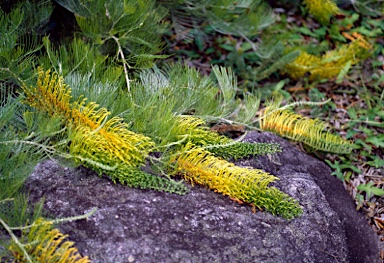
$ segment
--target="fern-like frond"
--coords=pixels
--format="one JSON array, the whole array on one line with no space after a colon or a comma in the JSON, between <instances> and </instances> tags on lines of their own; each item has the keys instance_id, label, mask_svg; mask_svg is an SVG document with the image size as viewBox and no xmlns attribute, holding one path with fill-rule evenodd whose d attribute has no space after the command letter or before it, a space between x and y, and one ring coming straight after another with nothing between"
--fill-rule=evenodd
<instances>
[{"instance_id":1,"label":"fern-like frond","mask_svg":"<svg viewBox=\"0 0 384 263\"><path fill-rule=\"evenodd\" d=\"M95 75L100 82L113 82L121 76L122 72L122 68L119 66L114 64L108 56L100 53L100 51L91 44L84 41L83 39L75 38L70 43L56 47L52 44L48 37L44 37L42 40L46 53L38 58L40 66L54 68L55 72L66 78L68 74L87 74L87 81L94 80Z\"/></svg>"},{"instance_id":2,"label":"fern-like frond","mask_svg":"<svg viewBox=\"0 0 384 263\"><path fill-rule=\"evenodd\" d=\"M181 138L187 136L187 140L197 146L199 146L207 150L217 156L227 159L232 158L236 160L244 157L271 154L281 151L280 146L274 143L252 143L236 141L208 129L208 127L204 126L205 122L201 118L190 116L179 117L178 125L175 127Z\"/></svg>"},{"instance_id":3,"label":"fern-like frond","mask_svg":"<svg viewBox=\"0 0 384 263\"><path fill-rule=\"evenodd\" d=\"M73 242L67 240L68 236L63 234L57 229L52 228L52 222L46 220L42 218L38 218L31 227L31 228L24 231L22 237L27 244L22 244L25 251L21 250L19 245L14 242L10 245L9 249L13 254L16 261L21 263L28 262L27 256L34 262L45 263L61 262L70 263L86 263L91 262L88 257L82 257L79 253ZM28 255L23 254L27 251Z\"/></svg>"},{"instance_id":4,"label":"fern-like frond","mask_svg":"<svg viewBox=\"0 0 384 263\"><path fill-rule=\"evenodd\" d=\"M286 72L294 79L302 78L306 73L310 73L310 80L327 79L337 76L347 63L353 65L366 58L370 55L370 51L372 47L366 40L362 38L352 39L351 43L340 46L339 48L328 52L321 56L317 56L309 54L305 51L301 51L300 55L292 62L284 66L284 72Z\"/></svg>"},{"instance_id":5,"label":"fern-like frond","mask_svg":"<svg viewBox=\"0 0 384 263\"><path fill-rule=\"evenodd\" d=\"M189 143L181 150L175 154L176 157L172 160L176 165L176 171L182 174L183 178L193 184L198 184L203 185L215 191L247 203L252 205L260 209L265 209L276 215L277 214L289 219L291 219L301 213L301 209L297 201L273 187L268 187L269 183L279 179L261 170L251 169L236 166L232 163L216 157L208 151L200 147L193 146L193 143Z\"/></svg>"},{"instance_id":6,"label":"fern-like frond","mask_svg":"<svg viewBox=\"0 0 384 263\"><path fill-rule=\"evenodd\" d=\"M36 126L36 119L32 119L27 124L24 118L26 114L23 106L20 102L20 99L15 97L12 93L12 89L3 83L0 83L0 201L4 199L11 198L15 195L22 186L25 180L30 174L37 163L46 157L46 155L31 145L23 145L18 141L28 139L31 143L40 142L44 143L50 136L49 131L50 125L45 125L44 130L37 127L34 133L30 132L29 127Z\"/></svg>"},{"instance_id":7,"label":"fern-like frond","mask_svg":"<svg viewBox=\"0 0 384 263\"><path fill-rule=\"evenodd\" d=\"M98 162L102 162L111 165L114 163L124 163L131 166L136 166L142 164L145 158L154 145L149 138L143 135L134 133L124 129L126 125L122 125L119 118L113 118L104 125L107 127L93 129L87 126L82 123L72 131L70 131L70 136L71 144L69 148L71 154L80 156L91 159ZM111 127L105 125L112 125L116 121L120 121ZM101 123L99 127L103 126Z\"/></svg>"},{"instance_id":8,"label":"fern-like frond","mask_svg":"<svg viewBox=\"0 0 384 263\"><path fill-rule=\"evenodd\" d=\"M331 0L303 0L303 3L311 14L318 20L322 23L328 23L331 16L339 13L340 11L336 4L336 3Z\"/></svg>"},{"instance_id":9,"label":"fern-like frond","mask_svg":"<svg viewBox=\"0 0 384 263\"><path fill-rule=\"evenodd\" d=\"M282 110L278 108L279 105L275 103L269 106L264 110L260 119L260 128L265 131L271 131L290 139L302 142L317 150L345 154L350 153L355 146L350 142L345 140L341 137L333 134L326 130L326 124L320 120L307 118L295 113L288 109Z\"/></svg>"}]
</instances>

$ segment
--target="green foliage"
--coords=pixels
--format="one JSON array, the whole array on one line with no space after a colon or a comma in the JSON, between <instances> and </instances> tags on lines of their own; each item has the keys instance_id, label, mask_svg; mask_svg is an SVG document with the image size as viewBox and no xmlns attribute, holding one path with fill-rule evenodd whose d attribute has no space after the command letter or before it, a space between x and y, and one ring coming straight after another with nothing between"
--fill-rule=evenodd
<instances>
[{"instance_id":1,"label":"green foliage","mask_svg":"<svg viewBox=\"0 0 384 263\"><path fill-rule=\"evenodd\" d=\"M355 9L356 10L360 13L365 16L368 16L381 17L384 12L384 2L383 0L371 1L359 0L355 0L357 1L351 1L352 4Z\"/></svg>"},{"instance_id":2,"label":"green foliage","mask_svg":"<svg viewBox=\"0 0 384 263\"><path fill-rule=\"evenodd\" d=\"M26 96L23 102L53 117L61 117L69 136L66 140L69 145L68 149L60 149L61 155L73 158L78 162L100 173L104 173L110 176L112 180L132 187L153 189L184 194L186 190L184 186L176 182L142 172L138 168L155 146L148 137L129 131L127 125L118 117L107 118L110 113L104 108L100 108L93 102L85 103L85 99L71 98L71 91L56 74L51 74L40 69L36 86L23 87ZM192 144L208 148L219 156L238 158L251 155L274 153L279 149L277 145L271 144L262 144L256 145L248 143L235 142L225 137L197 126L205 122L196 118L190 117L181 119L178 124L171 132L174 136L186 139L186 143L179 142L183 145ZM253 197L238 196L233 192L222 192L236 198L241 199L258 207L266 208L274 214L278 213L288 218L292 218L298 214L300 209L297 203L276 189L264 189L270 181L262 176L258 176L250 180L260 182L261 188L256 187L249 190ZM233 104L235 81L232 76L222 69L214 68L222 96L221 101L224 109ZM216 178L215 173L223 174L225 178L237 171L241 174L255 173L242 168L231 169L226 172L225 168L221 168L223 160L210 158L212 162L217 162L217 167L213 167L211 173ZM166 79L148 77L143 80L153 80L145 86L154 89L156 97L161 97L157 90L168 87ZM191 178L201 173L187 166L183 168ZM172 155L182 155L185 150L182 146L178 146ZM193 162L192 157L187 155L182 163ZM269 200L279 200L279 203L269 203ZM277 205L287 206L285 208L273 208ZM209 184L207 186L219 190L214 186ZM241 177L233 180L241 182ZM172 146L173 142L171 140L168 145ZM166 103L161 99L158 103ZM201 159L201 163L205 163L205 159ZM227 167L232 166L228 161ZM197 181L202 184L206 185L206 183ZM205 156L199 154L199 158ZM151 122L147 119L147 123Z\"/></svg>"},{"instance_id":3,"label":"green foliage","mask_svg":"<svg viewBox=\"0 0 384 263\"><path fill-rule=\"evenodd\" d=\"M340 163L339 161L336 161L333 163L328 160L325 161L329 164L330 168L331 166L334 170L335 169L332 173L332 175L336 176L339 179L343 181L344 181L344 171L349 170L353 171L357 173L361 173L363 172L351 163L347 162L345 157L343 158L339 158L344 162Z\"/></svg>"},{"instance_id":4,"label":"green foliage","mask_svg":"<svg viewBox=\"0 0 384 263\"><path fill-rule=\"evenodd\" d=\"M116 102L113 104L119 104L120 112L125 111L122 115L126 122L131 124L130 129L136 132L145 134L152 138L160 146L179 140L172 131L177 125L177 119L173 116L192 114L200 117L205 120L210 121L225 118L229 118L235 121L244 122L253 118L258 110L259 102L259 98L251 94L243 94L244 101L236 100L237 92L237 82L232 71L228 69L216 67L213 68L213 74L211 78L203 76L195 69L178 65L173 65L163 70L156 69L143 71L140 75L140 81L133 82L131 86L130 100L125 99L120 103ZM244 102L248 103L248 107L244 107Z\"/></svg>"},{"instance_id":5,"label":"green foliage","mask_svg":"<svg viewBox=\"0 0 384 263\"><path fill-rule=\"evenodd\" d=\"M2 40L0 43L0 80L21 85L25 79L29 78L33 73L32 65L36 58L35 53L39 48L38 37L45 32L44 24L47 22L52 11L52 7L50 1L39 1L35 3L29 1L25 1L22 3L17 4L9 13L6 13L0 9L0 37Z\"/></svg>"},{"instance_id":6,"label":"green foliage","mask_svg":"<svg viewBox=\"0 0 384 263\"><path fill-rule=\"evenodd\" d=\"M11 227L15 227L33 222L39 217L41 216L44 200L44 199L37 203L32 207L28 203L28 196L23 193L18 193L14 198L2 199L0 202L0 217L7 225Z\"/></svg>"},{"instance_id":7,"label":"green foliage","mask_svg":"<svg viewBox=\"0 0 384 263\"><path fill-rule=\"evenodd\" d=\"M43 67L52 68L59 74L63 76L78 74L88 75L88 81L95 76L98 76L98 80L105 84L107 82L113 82L117 80L121 77L123 71L120 66L114 65L111 59L109 59L107 55L102 55L97 48L96 45L92 45L78 38L74 38L70 43L66 43L58 47L54 47L48 37L44 37L42 41L47 55L39 57L39 65Z\"/></svg>"},{"instance_id":8,"label":"green foliage","mask_svg":"<svg viewBox=\"0 0 384 263\"><path fill-rule=\"evenodd\" d=\"M0 201L10 198L15 196L25 180L32 171L33 167L46 156L33 145L38 144L44 145L46 140L50 137L49 131L47 129L54 124L37 126L36 120L32 119L26 122L27 113L13 93L5 85L0 83L0 171ZM34 134L29 130L33 125L36 128Z\"/></svg>"},{"instance_id":9,"label":"green foliage","mask_svg":"<svg viewBox=\"0 0 384 263\"><path fill-rule=\"evenodd\" d=\"M153 65L153 60L166 57L157 54L162 50L162 44L160 38L160 34L167 28L167 24L163 20L166 14L166 9L156 5L155 0L145 0L135 1L131 0L117 1L108 0L96 1L90 1L82 0L78 1L70 0L59 0L58 3L75 14L75 17L82 34L92 41L92 43L98 46L103 54L108 54L115 55L125 65L136 68L149 67Z\"/></svg>"},{"instance_id":10,"label":"green foliage","mask_svg":"<svg viewBox=\"0 0 384 263\"><path fill-rule=\"evenodd\" d=\"M358 190L365 192L366 192L367 198L365 199L370 199L373 195L382 196L384 196L384 190L380 188L378 188L374 186L372 181L368 182L370 183L365 184L361 184L357 187L357 191Z\"/></svg>"},{"instance_id":11,"label":"green foliage","mask_svg":"<svg viewBox=\"0 0 384 263\"><path fill-rule=\"evenodd\" d=\"M255 1L247 0L238 1L230 0L223 0L215 1L209 0L187 1L183 0L179 1L160 0L159 3L171 10L171 18L178 36L191 40L195 37L190 29L195 29L196 33L203 33L198 27L207 22L213 30L226 34L241 36L252 36L256 34L261 30L269 26L273 21L271 10L269 6L263 1L259 0Z\"/></svg>"},{"instance_id":12,"label":"green foliage","mask_svg":"<svg viewBox=\"0 0 384 263\"><path fill-rule=\"evenodd\" d=\"M345 137L349 138L353 138L357 147L353 153L344 158L337 157L332 160L326 160L329 165L336 170L332 173L343 181L350 182L352 175L356 175L362 177L370 171L377 171L377 174L380 175L380 170L384 165L384 161L383 157L380 153L384 147L384 137L380 132L384 127L383 123L384 117L382 113L384 110L383 97L380 97L382 90L378 89L376 93L373 93L364 87L356 87L355 93L364 94L364 100L367 106L366 108L358 107L352 107L347 110L349 120L347 121L346 128L347 132ZM382 189L373 185L375 181L368 181L357 185L355 198L359 208L364 204L365 200L369 200L375 195L382 196ZM377 83L378 80L373 80Z\"/></svg>"},{"instance_id":13,"label":"green foliage","mask_svg":"<svg viewBox=\"0 0 384 263\"><path fill-rule=\"evenodd\" d=\"M177 121L177 125L171 131L179 141L169 144L170 149L164 152L163 159L167 169L172 174L179 174L187 181L193 184L198 183L241 202L245 202L260 209L266 209L275 215L280 215L290 220L301 213L301 209L297 202L293 199L275 188L268 187L269 183L278 179L260 170L237 167L222 158L228 159L232 158L236 159L256 155L273 154L280 150L279 146L275 144L260 143L258 144L246 143L235 141L211 131L204 127L205 122L201 119L190 116L180 116Z\"/></svg>"}]
</instances>

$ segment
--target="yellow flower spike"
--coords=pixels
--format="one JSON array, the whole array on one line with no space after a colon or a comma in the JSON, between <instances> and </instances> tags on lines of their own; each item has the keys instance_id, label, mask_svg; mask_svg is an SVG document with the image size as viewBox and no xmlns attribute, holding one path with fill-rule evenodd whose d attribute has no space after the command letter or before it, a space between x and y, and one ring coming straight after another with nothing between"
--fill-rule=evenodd
<instances>
[{"instance_id":1,"label":"yellow flower spike","mask_svg":"<svg viewBox=\"0 0 384 263\"><path fill-rule=\"evenodd\" d=\"M25 249L28 254L33 260L33 262L46 263L89 263L90 261L88 257L82 257L74 246L73 242L66 240L67 236L62 233L57 229L52 229L52 222L46 220L42 218L38 218L30 229L25 230L23 233L27 238L28 245L25 246ZM23 253L16 244L12 243L9 248L11 252L15 255L16 262L23 263L28 262L23 254Z\"/></svg>"},{"instance_id":2,"label":"yellow flower spike","mask_svg":"<svg viewBox=\"0 0 384 263\"><path fill-rule=\"evenodd\" d=\"M288 73L292 79L302 78L306 73L310 73L310 80L323 79L328 79L337 76L347 63L354 65L363 59L369 56L371 51L372 46L360 35L352 34L355 38L348 34L344 34L344 36L353 41L349 44L345 44L334 50L328 51L323 55L318 57L307 53L301 50L301 54L292 62L284 66L283 72Z\"/></svg>"},{"instance_id":3,"label":"yellow flower spike","mask_svg":"<svg viewBox=\"0 0 384 263\"><path fill-rule=\"evenodd\" d=\"M325 151L343 154L351 152L354 147L352 143L338 136L326 131L326 124L319 120L306 118L289 110L281 110L277 109L277 105L272 104L264 110L260 119L260 128L265 131L271 131L289 139L302 142L317 150Z\"/></svg>"},{"instance_id":4,"label":"yellow flower spike","mask_svg":"<svg viewBox=\"0 0 384 263\"><path fill-rule=\"evenodd\" d=\"M301 209L295 201L287 195L272 187L268 187L269 184L279 179L278 178L261 170L255 169L250 169L236 166L232 163L216 157L211 153L200 147L196 147L192 143L188 143L185 147L176 153L172 161L176 166L176 172L180 173L184 179L192 184L199 184L207 187L215 191L228 196L232 199L247 203L261 209L266 209L272 213L281 215L289 219L301 213Z\"/></svg>"},{"instance_id":5,"label":"yellow flower spike","mask_svg":"<svg viewBox=\"0 0 384 263\"><path fill-rule=\"evenodd\" d=\"M63 77L58 77L56 73L51 74L49 70L45 72L39 67L37 87L23 88L27 96L25 102L31 106L46 112L52 116L58 115L65 119L65 124L71 133L72 139L70 147L70 153L74 155L109 164L114 164L120 162L133 166L141 165L151 149L153 149L154 143L146 136L132 132L127 129L128 125L124 123L122 118L116 117L107 120L110 113L106 108L99 108L99 105L93 102L86 103L86 99L71 103L71 91L63 82Z\"/></svg>"},{"instance_id":6,"label":"yellow flower spike","mask_svg":"<svg viewBox=\"0 0 384 263\"><path fill-rule=\"evenodd\" d=\"M38 74L37 87L22 87L27 96L24 102L31 106L37 108L46 112L51 115L59 112L62 116L69 117L71 111L70 104L71 94L70 96L71 90L66 88L66 86L63 82L63 78L59 77L55 74L51 75L49 70L45 72L40 68Z\"/></svg>"},{"instance_id":7,"label":"yellow flower spike","mask_svg":"<svg viewBox=\"0 0 384 263\"><path fill-rule=\"evenodd\" d=\"M95 111L97 104L91 103L89 105L83 106L82 110L75 108L72 113L73 119L71 124L74 134L70 150L71 154L79 155L90 158L96 154L106 155L106 159L117 159L122 162L130 165L135 166L143 162L149 151L153 149L154 143L146 136L129 131L126 123L119 117L114 117L107 121L106 120L109 113L103 108Z\"/></svg>"}]
</instances>

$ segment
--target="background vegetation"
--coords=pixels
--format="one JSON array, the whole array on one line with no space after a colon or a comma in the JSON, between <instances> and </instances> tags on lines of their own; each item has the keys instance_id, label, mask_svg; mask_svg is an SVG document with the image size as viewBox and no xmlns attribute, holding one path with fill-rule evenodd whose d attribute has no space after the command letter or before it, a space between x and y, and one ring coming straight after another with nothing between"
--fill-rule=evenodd
<instances>
[{"instance_id":1,"label":"background vegetation","mask_svg":"<svg viewBox=\"0 0 384 263\"><path fill-rule=\"evenodd\" d=\"M42 203L28 206L28 197L20 192L23 183L37 163L49 157L63 160L68 142L63 134L63 119L42 114L19 102L24 98L22 88L35 86L39 67L49 69L64 77L64 82L70 86L72 98L86 98L108 109L111 115L124 119L130 130L149 137L157 146L156 150L172 154L170 143L183 141L183 134L175 115L194 115L204 120L211 129L234 138L251 129L260 129L259 120L270 100L280 98L278 107L292 104L296 113L329 123L334 132L355 143L351 153L332 154L321 151L302 140L295 143L301 149L328 163L333 170L333 175L340 179L360 209L366 213L369 222L380 236L384 234L384 169L384 53L383 49L384 1L338 1L339 8L331 1L211 1L207 0L193 1L97 1L43 0L38 1L1 1L0 21L0 104L0 217L4 228L0 235L4 249L9 247L9 229L34 223L41 214ZM23 253L20 244L12 243L14 254ZM18 236L26 244L31 242L26 233ZM297 101L325 102L317 106ZM65 165L77 165L73 159ZM9 252L4 251L4 257L9 257ZM29 262L24 258L18 258L22 262Z\"/></svg>"}]
</instances>

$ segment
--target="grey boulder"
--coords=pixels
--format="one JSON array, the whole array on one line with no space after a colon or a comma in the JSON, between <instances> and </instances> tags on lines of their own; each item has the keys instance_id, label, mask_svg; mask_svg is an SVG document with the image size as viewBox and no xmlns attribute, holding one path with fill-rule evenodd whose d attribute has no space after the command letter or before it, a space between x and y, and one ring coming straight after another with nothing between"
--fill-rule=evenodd
<instances>
[{"instance_id":1,"label":"grey boulder","mask_svg":"<svg viewBox=\"0 0 384 263\"><path fill-rule=\"evenodd\" d=\"M206 262L317 262L379 262L377 238L362 215L356 211L352 199L345 191L340 181L330 175L330 169L322 162L299 151L286 141L270 133L249 132L243 140L251 142L276 142L282 145L283 152L274 155L238 160L237 165L262 169L275 175L281 179L273 185L297 199L303 208L303 215L290 221L272 215L266 212L253 213L250 206L239 204L226 197L199 186L191 187L191 191L183 196L148 190L133 189L114 184L107 178L101 178L85 168L65 168L53 161L46 161L37 165L34 171L25 184L25 188L33 202L45 197L45 210L51 218L71 217L89 212L92 208L97 207L97 212L88 219L63 223L58 226L63 233L69 234L70 238L83 255L88 255L93 263L157 262L197 263Z\"/></svg>"}]
</instances>

